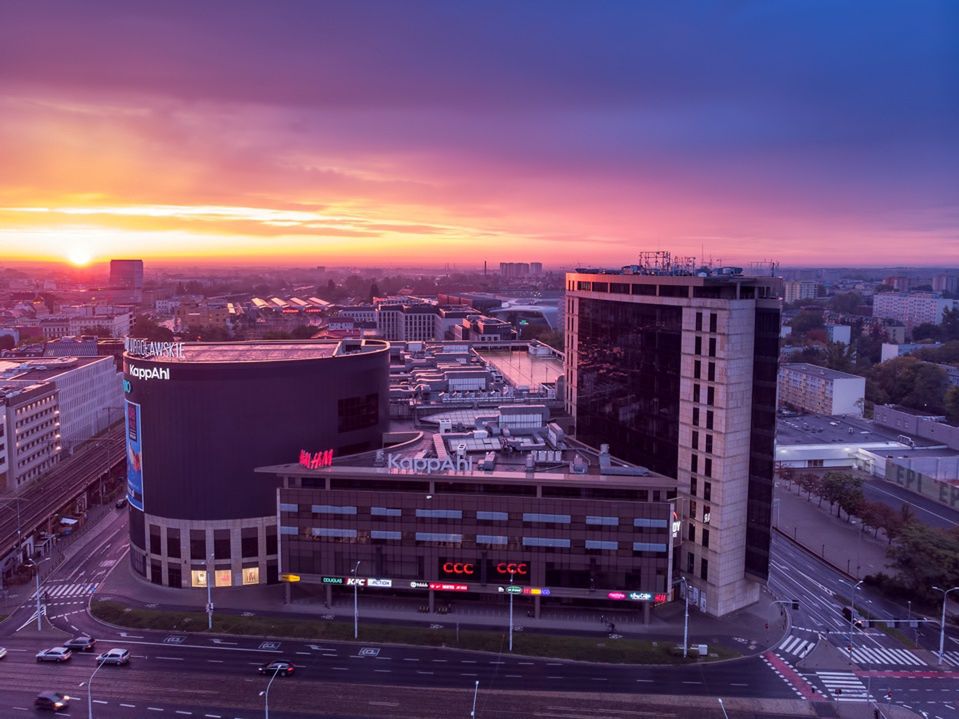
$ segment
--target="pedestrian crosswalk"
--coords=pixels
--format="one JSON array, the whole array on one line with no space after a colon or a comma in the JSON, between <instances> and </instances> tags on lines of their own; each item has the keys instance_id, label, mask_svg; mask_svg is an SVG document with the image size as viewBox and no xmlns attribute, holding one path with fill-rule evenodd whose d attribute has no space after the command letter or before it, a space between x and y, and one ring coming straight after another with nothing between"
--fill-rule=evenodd
<instances>
[{"instance_id":1,"label":"pedestrian crosswalk","mask_svg":"<svg viewBox=\"0 0 959 719\"><path fill-rule=\"evenodd\" d=\"M820 671L815 673L833 699L840 702L869 702L869 696L865 686L852 672L832 672Z\"/></svg>"},{"instance_id":2,"label":"pedestrian crosswalk","mask_svg":"<svg viewBox=\"0 0 959 719\"><path fill-rule=\"evenodd\" d=\"M811 640L800 636L790 635L777 647L779 651L794 655L800 659L804 658L815 646L816 640Z\"/></svg>"},{"instance_id":3,"label":"pedestrian crosswalk","mask_svg":"<svg viewBox=\"0 0 959 719\"><path fill-rule=\"evenodd\" d=\"M96 583L80 583L76 584L69 584L51 585L41 589L41 595L51 599L87 596L93 594L99 584ZM36 591L31 595L31 599L36 599Z\"/></svg>"},{"instance_id":4,"label":"pedestrian crosswalk","mask_svg":"<svg viewBox=\"0 0 959 719\"><path fill-rule=\"evenodd\" d=\"M880 647L857 647L852 650L852 660L858 664L889 665L915 665L926 666L925 662L909 650ZM849 657L849 649L844 647L840 649L844 656Z\"/></svg>"},{"instance_id":5,"label":"pedestrian crosswalk","mask_svg":"<svg viewBox=\"0 0 959 719\"><path fill-rule=\"evenodd\" d=\"M953 666L959 667L959 651L948 651L943 653L943 659L945 663L949 663Z\"/></svg>"}]
</instances>

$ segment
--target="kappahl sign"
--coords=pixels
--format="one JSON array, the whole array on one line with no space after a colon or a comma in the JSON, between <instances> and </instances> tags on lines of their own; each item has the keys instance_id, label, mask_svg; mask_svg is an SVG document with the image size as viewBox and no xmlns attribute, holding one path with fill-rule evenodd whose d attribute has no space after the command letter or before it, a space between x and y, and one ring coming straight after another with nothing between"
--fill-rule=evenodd
<instances>
[{"instance_id":1,"label":"kappahl sign","mask_svg":"<svg viewBox=\"0 0 959 719\"><path fill-rule=\"evenodd\" d=\"M170 368L154 367L145 368L130 364L128 372L133 377L142 380L149 380L153 379L166 380L170 379Z\"/></svg>"},{"instance_id":2,"label":"kappahl sign","mask_svg":"<svg viewBox=\"0 0 959 719\"><path fill-rule=\"evenodd\" d=\"M472 457L439 460L439 458L426 458L398 457L394 455L388 455L388 468L393 469L411 471L427 474L450 471L472 471Z\"/></svg>"}]
</instances>

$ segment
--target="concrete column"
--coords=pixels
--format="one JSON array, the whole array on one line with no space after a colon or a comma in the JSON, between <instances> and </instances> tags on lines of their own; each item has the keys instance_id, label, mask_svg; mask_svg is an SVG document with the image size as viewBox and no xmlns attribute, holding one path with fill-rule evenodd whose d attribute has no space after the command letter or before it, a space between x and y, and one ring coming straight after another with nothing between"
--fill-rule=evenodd
<instances>
[{"instance_id":1,"label":"concrete column","mask_svg":"<svg viewBox=\"0 0 959 719\"><path fill-rule=\"evenodd\" d=\"M285 582L285 598L284 600L285 604L291 604L292 600L292 583L288 582Z\"/></svg>"},{"instance_id":2,"label":"concrete column","mask_svg":"<svg viewBox=\"0 0 959 719\"><path fill-rule=\"evenodd\" d=\"M652 602L644 602L643 607L643 624L646 625L650 624L651 606Z\"/></svg>"},{"instance_id":3,"label":"concrete column","mask_svg":"<svg viewBox=\"0 0 959 719\"><path fill-rule=\"evenodd\" d=\"M433 613L435 604L435 594L434 590L429 590L428 600L429 610L430 613Z\"/></svg>"},{"instance_id":4,"label":"concrete column","mask_svg":"<svg viewBox=\"0 0 959 719\"><path fill-rule=\"evenodd\" d=\"M332 592L332 585L326 585L325 590L326 604L328 608L332 607L333 603Z\"/></svg>"},{"instance_id":5,"label":"concrete column","mask_svg":"<svg viewBox=\"0 0 959 719\"><path fill-rule=\"evenodd\" d=\"M534 616L537 620L540 618L541 604L541 596L534 596Z\"/></svg>"}]
</instances>

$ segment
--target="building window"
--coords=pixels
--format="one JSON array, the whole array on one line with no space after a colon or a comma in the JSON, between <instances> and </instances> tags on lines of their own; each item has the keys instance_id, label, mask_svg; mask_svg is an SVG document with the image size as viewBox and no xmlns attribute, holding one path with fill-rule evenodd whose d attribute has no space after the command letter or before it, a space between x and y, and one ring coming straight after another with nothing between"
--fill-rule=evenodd
<instances>
[{"instance_id":1,"label":"building window","mask_svg":"<svg viewBox=\"0 0 959 719\"><path fill-rule=\"evenodd\" d=\"M712 477L712 458L706 458L704 462L704 475L708 477Z\"/></svg>"},{"instance_id":2,"label":"building window","mask_svg":"<svg viewBox=\"0 0 959 719\"><path fill-rule=\"evenodd\" d=\"M702 337L697 335L694 340L694 354L698 355L702 355Z\"/></svg>"},{"instance_id":3,"label":"building window","mask_svg":"<svg viewBox=\"0 0 959 719\"><path fill-rule=\"evenodd\" d=\"M693 431L691 435L691 444L694 449L699 449L699 431Z\"/></svg>"},{"instance_id":4,"label":"building window","mask_svg":"<svg viewBox=\"0 0 959 719\"><path fill-rule=\"evenodd\" d=\"M615 526L619 526L619 518L615 516L602 516L586 515L586 525Z\"/></svg>"},{"instance_id":5,"label":"building window","mask_svg":"<svg viewBox=\"0 0 959 719\"><path fill-rule=\"evenodd\" d=\"M207 588L207 574L206 570L191 570L191 586L195 588Z\"/></svg>"},{"instance_id":6,"label":"building window","mask_svg":"<svg viewBox=\"0 0 959 719\"><path fill-rule=\"evenodd\" d=\"M297 504L285 503L280 503L279 508L281 512L298 512L299 510Z\"/></svg>"},{"instance_id":7,"label":"building window","mask_svg":"<svg viewBox=\"0 0 959 719\"><path fill-rule=\"evenodd\" d=\"M714 429L714 412L710 410L706 412L706 429L710 430Z\"/></svg>"},{"instance_id":8,"label":"building window","mask_svg":"<svg viewBox=\"0 0 959 719\"><path fill-rule=\"evenodd\" d=\"M355 539L357 536L357 529L329 528L311 528L311 537L318 537L341 538Z\"/></svg>"},{"instance_id":9,"label":"building window","mask_svg":"<svg viewBox=\"0 0 959 719\"><path fill-rule=\"evenodd\" d=\"M697 486L698 482L696 477L690 477L690 496L696 496L697 492Z\"/></svg>"},{"instance_id":10,"label":"building window","mask_svg":"<svg viewBox=\"0 0 959 719\"><path fill-rule=\"evenodd\" d=\"M372 516L398 517L402 516L402 510L398 508L376 507L371 507L370 512Z\"/></svg>"},{"instance_id":11,"label":"building window","mask_svg":"<svg viewBox=\"0 0 959 719\"><path fill-rule=\"evenodd\" d=\"M313 514L353 515L357 515L357 507L355 506L314 505L312 505L311 510Z\"/></svg>"},{"instance_id":12,"label":"building window","mask_svg":"<svg viewBox=\"0 0 959 719\"><path fill-rule=\"evenodd\" d=\"M668 527L668 521L665 519L641 518L635 518L633 522L633 526L639 528L662 528L664 529Z\"/></svg>"},{"instance_id":13,"label":"building window","mask_svg":"<svg viewBox=\"0 0 959 719\"><path fill-rule=\"evenodd\" d=\"M703 312L695 312L695 329L697 332L702 331L703 325Z\"/></svg>"},{"instance_id":14,"label":"building window","mask_svg":"<svg viewBox=\"0 0 959 719\"><path fill-rule=\"evenodd\" d=\"M711 313L709 320L709 332L713 333L717 333L718 321L718 317L716 313Z\"/></svg>"},{"instance_id":15,"label":"building window","mask_svg":"<svg viewBox=\"0 0 959 719\"><path fill-rule=\"evenodd\" d=\"M492 511L477 511L476 516L477 520L484 521L508 521L509 517L508 512Z\"/></svg>"},{"instance_id":16,"label":"building window","mask_svg":"<svg viewBox=\"0 0 959 719\"><path fill-rule=\"evenodd\" d=\"M371 530L371 540L401 540L401 531L385 530Z\"/></svg>"},{"instance_id":17,"label":"building window","mask_svg":"<svg viewBox=\"0 0 959 719\"><path fill-rule=\"evenodd\" d=\"M299 530L297 527L285 526L280 526L280 534L284 536L296 536L299 534Z\"/></svg>"},{"instance_id":18,"label":"building window","mask_svg":"<svg viewBox=\"0 0 959 719\"><path fill-rule=\"evenodd\" d=\"M702 364L700 360L694 360L694 379L701 379L701 364Z\"/></svg>"},{"instance_id":19,"label":"building window","mask_svg":"<svg viewBox=\"0 0 959 719\"><path fill-rule=\"evenodd\" d=\"M703 499L706 501L711 501L711 482L705 481L703 489Z\"/></svg>"},{"instance_id":20,"label":"building window","mask_svg":"<svg viewBox=\"0 0 959 719\"><path fill-rule=\"evenodd\" d=\"M707 388L707 400L706 404L709 406L713 406L715 402L715 388L711 386Z\"/></svg>"},{"instance_id":21,"label":"building window","mask_svg":"<svg viewBox=\"0 0 959 719\"><path fill-rule=\"evenodd\" d=\"M698 455L694 454L691 454L690 459L690 471L694 473L698 473Z\"/></svg>"},{"instance_id":22,"label":"building window","mask_svg":"<svg viewBox=\"0 0 959 719\"><path fill-rule=\"evenodd\" d=\"M710 523L711 513L711 509L710 505L704 505L703 517L702 521L706 524Z\"/></svg>"},{"instance_id":23,"label":"building window","mask_svg":"<svg viewBox=\"0 0 959 719\"><path fill-rule=\"evenodd\" d=\"M713 452L713 434L705 434L705 450L708 454Z\"/></svg>"},{"instance_id":24,"label":"building window","mask_svg":"<svg viewBox=\"0 0 959 719\"><path fill-rule=\"evenodd\" d=\"M714 362L709 362L707 369L707 380L711 382L715 381L715 372L716 366Z\"/></svg>"},{"instance_id":25,"label":"building window","mask_svg":"<svg viewBox=\"0 0 959 719\"><path fill-rule=\"evenodd\" d=\"M709 357L716 357L716 337L711 337L708 344L709 348Z\"/></svg>"},{"instance_id":26,"label":"building window","mask_svg":"<svg viewBox=\"0 0 959 719\"><path fill-rule=\"evenodd\" d=\"M700 385L698 384L693 384L693 390L692 401L698 403L700 402L700 398L701 394Z\"/></svg>"},{"instance_id":27,"label":"building window","mask_svg":"<svg viewBox=\"0 0 959 719\"><path fill-rule=\"evenodd\" d=\"M694 407L692 411L692 424L695 426L699 426L700 415L700 411L699 407Z\"/></svg>"},{"instance_id":28,"label":"building window","mask_svg":"<svg viewBox=\"0 0 959 719\"><path fill-rule=\"evenodd\" d=\"M694 573L694 556L692 552L688 552L687 555L687 573Z\"/></svg>"},{"instance_id":29,"label":"building window","mask_svg":"<svg viewBox=\"0 0 959 719\"><path fill-rule=\"evenodd\" d=\"M708 560L702 557L700 567L700 578L708 581Z\"/></svg>"},{"instance_id":30,"label":"building window","mask_svg":"<svg viewBox=\"0 0 959 719\"><path fill-rule=\"evenodd\" d=\"M692 519L696 519L697 513L697 507L696 502L689 502L689 517Z\"/></svg>"},{"instance_id":31,"label":"building window","mask_svg":"<svg viewBox=\"0 0 959 719\"><path fill-rule=\"evenodd\" d=\"M338 426L339 432L346 432L369 428L379 424L379 393L372 393L366 395L342 399L338 400Z\"/></svg>"},{"instance_id":32,"label":"building window","mask_svg":"<svg viewBox=\"0 0 959 719\"><path fill-rule=\"evenodd\" d=\"M570 539L556 538L523 537L522 542L523 546L534 547L561 548L570 548L571 544Z\"/></svg>"},{"instance_id":33,"label":"building window","mask_svg":"<svg viewBox=\"0 0 959 719\"><path fill-rule=\"evenodd\" d=\"M256 528L247 528L242 530L243 534L241 537L241 553L243 558L254 557L258 556L259 552L258 542L259 543Z\"/></svg>"},{"instance_id":34,"label":"building window","mask_svg":"<svg viewBox=\"0 0 959 719\"><path fill-rule=\"evenodd\" d=\"M508 544L508 537L504 535L492 535L476 534L476 544L491 545L504 546Z\"/></svg>"},{"instance_id":35,"label":"building window","mask_svg":"<svg viewBox=\"0 0 959 719\"><path fill-rule=\"evenodd\" d=\"M709 536L710 534L709 529L704 528L702 532L702 539L701 543L704 548L709 548Z\"/></svg>"},{"instance_id":36,"label":"building window","mask_svg":"<svg viewBox=\"0 0 959 719\"><path fill-rule=\"evenodd\" d=\"M688 526L688 540L691 542L695 542L696 534L695 525L691 523Z\"/></svg>"},{"instance_id":37,"label":"building window","mask_svg":"<svg viewBox=\"0 0 959 719\"><path fill-rule=\"evenodd\" d=\"M633 552L646 552L663 553L667 551L667 545L663 543L633 542Z\"/></svg>"},{"instance_id":38,"label":"building window","mask_svg":"<svg viewBox=\"0 0 959 719\"><path fill-rule=\"evenodd\" d=\"M442 533L418 532L414 535L417 542L424 542L450 544L460 544L462 541L462 534L454 533Z\"/></svg>"},{"instance_id":39,"label":"building window","mask_svg":"<svg viewBox=\"0 0 959 719\"><path fill-rule=\"evenodd\" d=\"M243 585L253 585L259 583L259 567L248 567L242 569L242 581Z\"/></svg>"},{"instance_id":40,"label":"building window","mask_svg":"<svg viewBox=\"0 0 959 719\"><path fill-rule=\"evenodd\" d=\"M214 572L215 587L227 587L232 586L232 573L230 569L219 569Z\"/></svg>"},{"instance_id":41,"label":"building window","mask_svg":"<svg viewBox=\"0 0 959 719\"><path fill-rule=\"evenodd\" d=\"M571 515L564 514L523 513L523 521L530 523L544 523L567 524L571 524Z\"/></svg>"},{"instance_id":42,"label":"building window","mask_svg":"<svg viewBox=\"0 0 959 719\"><path fill-rule=\"evenodd\" d=\"M586 550L618 550L618 541L592 540L588 539L584 541Z\"/></svg>"},{"instance_id":43,"label":"building window","mask_svg":"<svg viewBox=\"0 0 959 719\"><path fill-rule=\"evenodd\" d=\"M190 547L191 559L198 560L202 560L207 558L206 553L206 539L204 530L190 530Z\"/></svg>"},{"instance_id":44,"label":"building window","mask_svg":"<svg viewBox=\"0 0 959 719\"><path fill-rule=\"evenodd\" d=\"M461 510L444 509L416 509L415 512L416 517L421 518L452 519L462 519L463 513Z\"/></svg>"}]
</instances>

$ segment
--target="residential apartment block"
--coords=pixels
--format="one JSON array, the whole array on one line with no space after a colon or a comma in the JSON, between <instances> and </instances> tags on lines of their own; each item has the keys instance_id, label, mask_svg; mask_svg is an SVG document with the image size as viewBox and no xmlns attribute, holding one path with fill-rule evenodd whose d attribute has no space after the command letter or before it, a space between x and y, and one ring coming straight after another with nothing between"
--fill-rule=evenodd
<instances>
[{"instance_id":1,"label":"residential apartment block","mask_svg":"<svg viewBox=\"0 0 959 719\"><path fill-rule=\"evenodd\" d=\"M817 414L830 415L850 415L862 418L866 378L806 363L781 364L779 371L779 402L780 406Z\"/></svg>"},{"instance_id":2,"label":"residential apartment block","mask_svg":"<svg viewBox=\"0 0 959 719\"><path fill-rule=\"evenodd\" d=\"M895 320L910 328L917 326L924 323L941 324L945 309L955 309L958 301L943 298L934 293L916 292L907 293L885 292L876 294L873 299L873 316Z\"/></svg>"}]
</instances>

